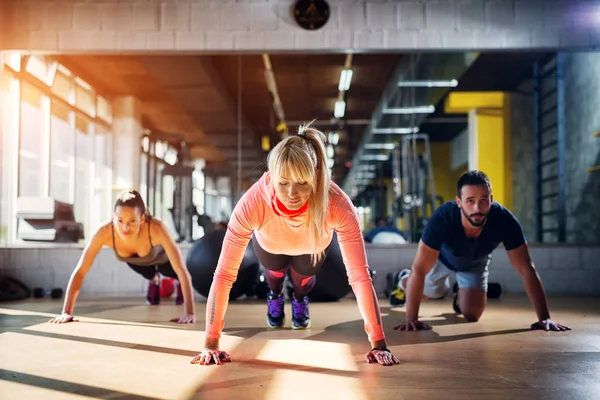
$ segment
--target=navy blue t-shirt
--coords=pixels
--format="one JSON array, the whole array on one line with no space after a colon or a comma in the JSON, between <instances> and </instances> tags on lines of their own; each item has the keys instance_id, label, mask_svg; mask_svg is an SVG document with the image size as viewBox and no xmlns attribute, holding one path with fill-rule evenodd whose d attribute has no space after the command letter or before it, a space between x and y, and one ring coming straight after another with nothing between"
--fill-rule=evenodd
<instances>
[{"instance_id":1,"label":"navy blue t-shirt","mask_svg":"<svg viewBox=\"0 0 600 400\"><path fill-rule=\"evenodd\" d=\"M437 209L425 226L421 239L427 246L440 251L439 258L441 262L454 271L466 271L485 266L493 250L502 242L507 251L518 248L526 242L520 223L510 211L498 203L493 202L486 222L479 237L475 239L467 238L461 222L461 211L454 200L444 204Z\"/></svg>"}]
</instances>

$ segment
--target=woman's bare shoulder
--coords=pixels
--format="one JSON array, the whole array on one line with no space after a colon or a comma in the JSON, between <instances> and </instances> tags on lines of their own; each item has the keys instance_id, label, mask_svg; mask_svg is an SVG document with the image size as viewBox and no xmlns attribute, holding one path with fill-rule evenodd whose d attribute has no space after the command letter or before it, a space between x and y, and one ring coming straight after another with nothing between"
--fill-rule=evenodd
<instances>
[{"instance_id":1,"label":"woman's bare shoulder","mask_svg":"<svg viewBox=\"0 0 600 400\"><path fill-rule=\"evenodd\" d=\"M101 244L110 247L112 247L113 226L112 221L107 221L100 224L96 231L93 233L92 239L98 240Z\"/></svg>"}]
</instances>

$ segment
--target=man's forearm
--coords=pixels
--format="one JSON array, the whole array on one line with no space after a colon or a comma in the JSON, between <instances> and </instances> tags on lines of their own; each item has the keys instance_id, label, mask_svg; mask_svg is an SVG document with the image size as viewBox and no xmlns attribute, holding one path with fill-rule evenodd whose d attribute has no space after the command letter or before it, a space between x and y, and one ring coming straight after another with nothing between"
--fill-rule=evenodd
<instances>
[{"instance_id":1,"label":"man's forearm","mask_svg":"<svg viewBox=\"0 0 600 400\"><path fill-rule=\"evenodd\" d=\"M528 296L533 305L539 320L540 321L551 318L550 317L544 290L541 280L535 268L529 268L522 276L525 288Z\"/></svg>"},{"instance_id":2,"label":"man's forearm","mask_svg":"<svg viewBox=\"0 0 600 400\"><path fill-rule=\"evenodd\" d=\"M424 288L424 276L414 272L414 268L408 278L406 296L407 296L406 307L406 321L414 321L418 320L419 310Z\"/></svg>"}]
</instances>

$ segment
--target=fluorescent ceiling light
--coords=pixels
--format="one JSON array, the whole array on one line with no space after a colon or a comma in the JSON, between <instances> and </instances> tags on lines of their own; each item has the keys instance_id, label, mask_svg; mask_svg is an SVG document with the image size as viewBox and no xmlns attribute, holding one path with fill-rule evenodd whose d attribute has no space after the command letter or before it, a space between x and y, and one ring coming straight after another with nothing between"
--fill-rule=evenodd
<instances>
[{"instance_id":1,"label":"fluorescent ceiling light","mask_svg":"<svg viewBox=\"0 0 600 400\"><path fill-rule=\"evenodd\" d=\"M328 135L328 142L334 146L338 144L339 140L339 135L337 132L331 131Z\"/></svg>"},{"instance_id":2,"label":"fluorescent ceiling light","mask_svg":"<svg viewBox=\"0 0 600 400\"><path fill-rule=\"evenodd\" d=\"M398 82L398 87L457 87L458 81L454 79L450 80L439 80L417 81L402 81Z\"/></svg>"},{"instance_id":3,"label":"fluorescent ceiling light","mask_svg":"<svg viewBox=\"0 0 600 400\"><path fill-rule=\"evenodd\" d=\"M332 145L328 145L326 150L327 152L327 157L330 158L334 158L335 153L334 146Z\"/></svg>"},{"instance_id":4,"label":"fluorescent ceiling light","mask_svg":"<svg viewBox=\"0 0 600 400\"><path fill-rule=\"evenodd\" d=\"M396 108L392 108L384 109L383 112L385 114L419 114L434 113L436 108L432 105L427 106L410 107Z\"/></svg>"},{"instance_id":5,"label":"fluorescent ceiling light","mask_svg":"<svg viewBox=\"0 0 600 400\"><path fill-rule=\"evenodd\" d=\"M395 144L391 143L367 143L369 144L365 144L364 148L366 149L370 149L389 150L393 150L396 146Z\"/></svg>"},{"instance_id":6,"label":"fluorescent ceiling light","mask_svg":"<svg viewBox=\"0 0 600 400\"><path fill-rule=\"evenodd\" d=\"M346 104L345 101L338 101L335 103L334 114L335 118L341 118L344 116L345 112L345 108Z\"/></svg>"},{"instance_id":7,"label":"fluorescent ceiling light","mask_svg":"<svg viewBox=\"0 0 600 400\"><path fill-rule=\"evenodd\" d=\"M341 71L340 78L338 88L339 91L345 91L349 90L352 78L353 73L352 69L344 69Z\"/></svg>"},{"instance_id":8,"label":"fluorescent ceiling light","mask_svg":"<svg viewBox=\"0 0 600 400\"><path fill-rule=\"evenodd\" d=\"M373 129L372 132L374 134L407 134L416 133L420 132L418 127L413 127L411 128L381 128Z\"/></svg>"},{"instance_id":9,"label":"fluorescent ceiling light","mask_svg":"<svg viewBox=\"0 0 600 400\"><path fill-rule=\"evenodd\" d=\"M363 155L360 157L362 160L375 161L386 161L390 158L389 157L388 155Z\"/></svg>"}]
</instances>

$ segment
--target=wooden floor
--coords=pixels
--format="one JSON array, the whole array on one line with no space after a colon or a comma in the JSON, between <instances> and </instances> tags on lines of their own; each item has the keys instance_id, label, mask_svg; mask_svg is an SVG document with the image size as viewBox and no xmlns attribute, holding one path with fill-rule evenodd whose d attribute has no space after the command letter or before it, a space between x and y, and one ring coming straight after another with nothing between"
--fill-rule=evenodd
<instances>
[{"instance_id":1,"label":"wooden floor","mask_svg":"<svg viewBox=\"0 0 600 400\"><path fill-rule=\"evenodd\" d=\"M221 346L232 354L233 363L220 366L196 366L189 363L203 345L204 303L197 303L198 324L183 326L165 322L179 314L183 308L169 304L147 307L140 298L106 298L80 299L75 310L82 322L63 325L47 324L46 320L60 312L62 301L42 300L0 304L0 399L73 399L90 398L125 399L301 399L306 400L329 399L436 399L600 399L600 298L550 298L553 319L574 328L566 333L531 331L527 329L536 318L526 297L506 297L490 303L482 319L476 323L466 323L452 313L450 300L426 302L422 308L423 319L431 323L433 331L397 333L391 327L404 318L403 308L390 309L385 300L381 301L387 338L391 348L401 361L400 365L389 367L363 363L364 352L369 348L356 304L351 298L339 303L311 303L312 329L305 331L265 329L266 304L255 301L234 302L229 306L226 318L226 333ZM286 313L291 314L290 305L286 303Z\"/></svg>"}]
</instances>

